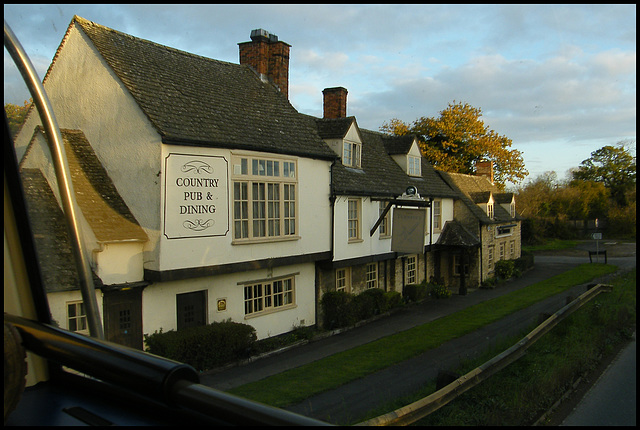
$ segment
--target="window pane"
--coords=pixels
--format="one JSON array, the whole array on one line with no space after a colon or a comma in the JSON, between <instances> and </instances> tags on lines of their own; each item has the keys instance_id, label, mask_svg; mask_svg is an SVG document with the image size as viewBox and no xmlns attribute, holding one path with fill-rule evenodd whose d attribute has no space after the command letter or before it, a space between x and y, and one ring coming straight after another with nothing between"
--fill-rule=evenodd
<instances>
[{"instance_id":1,"label":"window pane","mask_svg":"<svg viewBox=\"0 0 640 430\"><path fill-rule=\"evenodd\" d=\"M345 142L344 144L343 163L344 165L351 166L352 164L352 147L350 143Z\"/></svg>"}]
</instances>

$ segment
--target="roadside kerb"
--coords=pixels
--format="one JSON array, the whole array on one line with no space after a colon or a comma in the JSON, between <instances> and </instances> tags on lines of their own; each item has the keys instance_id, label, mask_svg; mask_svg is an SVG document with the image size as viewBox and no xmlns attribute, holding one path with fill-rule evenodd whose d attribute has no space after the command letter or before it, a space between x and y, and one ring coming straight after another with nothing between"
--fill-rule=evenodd
<instances>
[{"instance_id":1,"label":"roadside kerb","mask_svg":"<svg viewBox=\"0 0 640 430\"><path fill-rule=\"evenodd\" d=\"M355 425L366 426L407 425L414 423L450 402L454 399L515 361L523 355L529 347L564 319L600 293L612 291L613 286L606 284L597 284L577 298L552 315L517 343L510 348L444 387L428 396L413 403L393 411L357 424Z\"/></svg>"}]
</instances>

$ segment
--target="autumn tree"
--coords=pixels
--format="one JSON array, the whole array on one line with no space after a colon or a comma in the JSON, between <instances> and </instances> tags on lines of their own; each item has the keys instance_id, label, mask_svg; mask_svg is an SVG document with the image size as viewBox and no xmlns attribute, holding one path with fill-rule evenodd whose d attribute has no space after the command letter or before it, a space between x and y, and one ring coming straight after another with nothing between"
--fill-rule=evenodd
<instances>
[{"instance_id":1,"label":"autumn tree","mask_svg":"<svg viewBox=\"0 0 640 430\"><path fill-rule=\"evenodd\" d=\"M556 191L563 186L557 179L557 175L555 171L547 171L532 180L529 180L527 184L518 186L515 190L518 212L521 215L526 218L544 218L552 215L552 197Z\"/></svg>"},{"instance_id":2,"label":"autumn tree","mask_svg":"<svg viewBox=\"0 0 640 430\"><path fill-rule=\"evenodd\" d=\"M636 180L636 159L625 146L625 142L618 142L617 146L605 146L591 153L591 157L583 161L578 169L574 170L572 173L574 180L594 181L603 183L606 188L610 190L612 196L617 204L624 207L628 205L627 192L635 188Z\"/></svg>"},{"instance_id":3,"label":"autumn tree","mask_svg":"<svg viewBox=\"0 0 640 430\"><path fill-rule=\"evenodd\" d=\"M494 179L497 185L504 186L506 182L518 183L528 175L521 152L511 148L512 143L511 139L497 133L484 124L481 118L482 114L481 110L466 103L458 103L454 102L441 112L438 118L421 117L417 119L410 125L394 118L379 129L384 132L396 135L414 134L418 136L423 156L433 165L443 171L471 174L475 172L475 163L483 159L492 161L494 169Z\"/></svg>"},{"instance_id":4,"label":"autumn tree","mask_svg":"<svg viewBox=\"0 0 640 430\"><path fill-rule=\"evenodd\" d=\"M16 105L11 103L6 103L4 106L5 111L9 125L11 136L15 137L21 126L25 122L26 116L33 101L32 99L27 100L29 101L24 100L23 106Z\"/></svg>"}]
</instances>

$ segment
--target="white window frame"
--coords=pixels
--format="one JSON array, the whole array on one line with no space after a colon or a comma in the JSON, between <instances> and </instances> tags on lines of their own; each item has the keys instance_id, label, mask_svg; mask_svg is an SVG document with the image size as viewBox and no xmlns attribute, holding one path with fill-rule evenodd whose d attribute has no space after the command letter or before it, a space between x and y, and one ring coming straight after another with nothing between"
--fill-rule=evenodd
<instances>
[{"instance_id":1,"label":"white window frame","mask_svg":"<svg viewBox=\"0 0 640 430\"><path fill-rule=\"evenodd\" d=\"M343 165L356 168L361 168L361 153L362 147L361 143L356 142L352 141L344 140L343 143L343 156L342 161Z\"/></svg>"},{"instance_id":2,"label":"white window frame","mask_svg":"<svg viewBox=\"0 0 640 430\"><path fill-rule=\"evenodd\" d=\"M344 291L349 293L351 289L351 272L350 267L341 268L335 269L336 291Z\"/></svg>"},{"instance_id":3,"label":"white window frame","mask_svg":"<svg viewBox=\"0 0 640 430\"><path fill-rule=\"evenodd\" d=\"M378 288L378 263L369 263L366 267L366 289Z\"/></svg>"},{"instance_id":4,"label":"white window frame","mask_svg":"<svg viewBox=\"0 0 640 430\"><path fill-rule=\"evenodd\" d=\"M233 244L298 239L298 172L296 160L287 158L267 157L252 155L234 155L233 160L232 186L233 198L232 212L233 224Z\"/></svg>"},{"instance_id":5,"label":"white window frame","mask_svg":"<svg viewBox=\"0 0 640 430\"><path fill-rule=\"evenodd\" d=\"M407 155L407 174L411 176L421 176L421 161L420 157L411 155Z\"/></svg>"},{"instance_id":6,"label":"white window frame","mask_svg":"<svg viewBox=\"0 0 640 430\"><path fill-rule=\"evenodd\" d=\"M493 203L487 203L487 215L490 219L494 219L494 207Z\"/></svg>"},{"instance_id":7,"label":"white window frame","mask_svg":"<svg viewBox=\"0 0 640 430\"><path fill-rule=\"evenodd\" d=\"M82 300L77 301L70 301L65 303L66 312L67 316L67 324L68 330L78 333L85 334L89 334L89 331L85 306ZM73 312L69 311L73 308Z\"/></svg>"},{"instance_id":8,"label":"white window frame","mask_svg":"<svg viewBox=\"0 0 640 430\"><path fill-rule=\"evenodd\" d=\"M243 283L244 297L244 307L245 319L292 308L296 306L295 297L295 275L282 277L248 283Z\"/></svg>"},{"instance_id":9,"label":"white window frame","mask_svg":"<svg viewBox=\"0 0 640 430\"><path fill-rule=\"evenodd\" d=\"M382 238L391 238L391 211L388 211L382 220L379 226L379 236L382 240ZM379 217L383 213L387 206L387 202L383 201L379 201Z\"/></svg>"},{"instance_id":10,"label":"white window frame","mask_svg":"<svg viewBox=\"0 0 640 430\"><path fill-rule=\"evenodd\" d=\"M347 232L348 242L358 242L362 241L362 235L361 231L362 221L362 198L349 198L347 201Z\"/></svg>"},{"instance_id":11,"label":"white window frame","mask_svg":"<svg viewBox=\"0 0 640 430\"><path fill-rule=\"evenodd\" d=\"M442 227L442 201L439 199L434 199L432 205L433 231L437 232L441 231Z\"/></svg>"},{"instance_id":12,"label":"white window frame","mask_svg":"<svg viewBox=\"0 0 640 430\"><path fill-rule=\"evenodd\" d=\"M416 284L418 281L418 260L417 255L411 255L406 257L406 277L405 282L407 285L412 284Z\"/></svg>"}]
</instances>

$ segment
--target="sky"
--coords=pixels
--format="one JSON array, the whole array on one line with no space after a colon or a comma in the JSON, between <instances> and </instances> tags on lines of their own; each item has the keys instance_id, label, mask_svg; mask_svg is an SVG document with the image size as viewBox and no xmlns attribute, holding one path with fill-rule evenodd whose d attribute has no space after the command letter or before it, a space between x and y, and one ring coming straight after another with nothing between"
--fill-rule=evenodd
<instances>
[{"instance_id":1,"label":"sky","mask_svg":"<svg viewBox=\"0 0 640 430\"><path fill-rule=\"evenodd\" d=\"M375 131L395 117L409 124L421 117L437 117L449 104L463 102L483 111L481 119L491 130L512 140L512 148L521 152L529 175L524 183L553 170L561 180L600 147L625 141L635 157L636 121L636 4L612 5L471 5L303 4L269 5L263 4L169 5L83 4L4 5L4 17L29 55L41 79L44 75L74 15L137 37L213 59L239 63L238 43L249 41L251 30L262 28L290 45L289 101L301 113L322 117L322 89L339 86L348 89L347 115L356 117L359 127ZM30 96L5 48L5 103L21 104Z\"/></svg>"}]
</instances>

